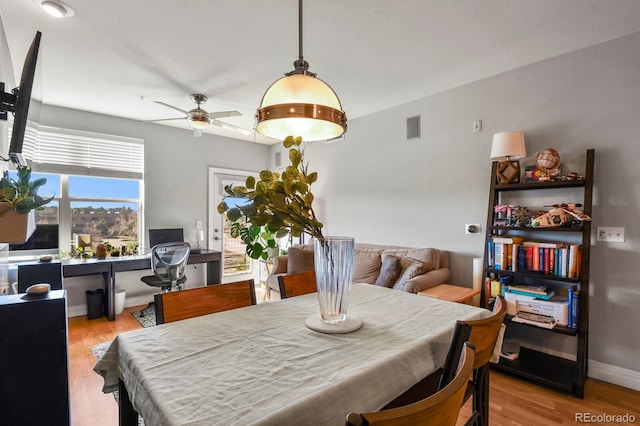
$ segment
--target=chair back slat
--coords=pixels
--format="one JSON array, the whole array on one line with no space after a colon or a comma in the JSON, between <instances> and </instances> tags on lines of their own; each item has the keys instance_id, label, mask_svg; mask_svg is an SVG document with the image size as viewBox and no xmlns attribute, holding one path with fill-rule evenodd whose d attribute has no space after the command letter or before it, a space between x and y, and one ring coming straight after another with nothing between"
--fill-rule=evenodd
<instances>
[{"instance_id":1,"label":"chair back slat","mask_svg":"<svg viewBox=\"0 0 640 426\"><path fill-rule=\"evenodd\" d=\"M497 297L493 308L493 312L491 316L485 319L465 321L464 323L471 327L471 332L468 340L474 345L476 349L474 365L474 370L488 363L493 353L504 318L506 314L506 304L502 297Z\"/></svg>"},{"instance_id":2,"label":"chair back slat","mask_svg":"<svg viewBox=\"0 0 640 426\"><path fill-rule=\"evenodd\" d=\"M201 287L174 292L166 292L155 294L154 298L156 311L156 323L161 324L233 309L257 304L256 299L254 281L251 279L237 282Z\"/></svg>"},{"instance_id":3,"label":"chair back slat","mask_svg":"<svg viewBox=\"0 0 640 426\"><path fill-rule=\"evenodd\" d=\"M279 285L281 298L284 299L290 297L298 296L318 291L317 290L316 279L314 271L288 275L282 275L278 276Z\"/></svg>"},{"instance_id":4,"label":"chair back slat","mask_svg":"<svg viewBox=\"0 0 640 426\"><path fill-rule=\"evenodd\" d=\"M381 426L421 425L426 426L455 426L468 381L473 369L474 352L473 346L466 341L461 352L460 359L456 374L452 381L441 390L430 396L415 403L400 407L376 412L361 414L350 413L347 417L346 426L362 425Z\"/></svg>"}]
</instances>

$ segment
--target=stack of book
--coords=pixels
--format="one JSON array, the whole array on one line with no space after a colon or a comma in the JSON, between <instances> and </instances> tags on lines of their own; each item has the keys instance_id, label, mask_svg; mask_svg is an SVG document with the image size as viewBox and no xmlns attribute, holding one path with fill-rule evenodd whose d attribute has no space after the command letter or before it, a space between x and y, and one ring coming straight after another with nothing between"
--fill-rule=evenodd
<instances>
[{"instance_id":1,"label":"stack of book","mask_svg":"<svg viewBox=\"0 0 640 426\"><path fill-rule=\"evenodd\" d=\"M488 243L489 265L497 270L539 272L560 277L573 278L579 277L581 273L581 261L582 253L580 245L555 242L525 241L523 237L512 237L494 236Z\"/></svg>"},{"instance_id":2,"label":"stack of book","mask_svg":"<svg viewBox=\"0 0 640 426\"><path fill-rule=\"evenodd\" d=\"M512 293L517 294L533 297L544 300L548 300L552 298L556 293L550 288L546 286L519 285L508 285L505 290Z\"/></svg>"}]
</instances>

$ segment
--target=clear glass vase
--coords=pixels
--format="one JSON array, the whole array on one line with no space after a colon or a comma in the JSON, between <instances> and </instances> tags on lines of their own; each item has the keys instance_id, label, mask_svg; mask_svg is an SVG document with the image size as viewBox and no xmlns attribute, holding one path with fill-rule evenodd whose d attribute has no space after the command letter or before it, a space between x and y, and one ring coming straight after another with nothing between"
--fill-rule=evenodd
<instances>
[{"instance_id":1,"label":"clear glass vase","mask_svg":"<svg viewBox=\"0 0 640 426\"><path fill-rule=\"evenodd\" d=\"M354 239L349 237L326 237L314 240L314 260L319 304L321 317L324 322L332 324L342 323L347 317L347 308L351 290L354 260Z\"/></svg>"}]
</instances>

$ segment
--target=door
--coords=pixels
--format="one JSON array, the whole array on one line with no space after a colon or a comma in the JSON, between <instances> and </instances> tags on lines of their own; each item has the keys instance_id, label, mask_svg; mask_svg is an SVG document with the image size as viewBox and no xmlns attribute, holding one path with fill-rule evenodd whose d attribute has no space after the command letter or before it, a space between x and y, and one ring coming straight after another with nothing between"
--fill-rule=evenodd
<instances>
[{"instance_id":1,"label":"door","mask_svg":"<svg viewBox=\"0 0 640 426\"><path fill-rule=\"evenodd\" d=\"M208 248L222 252L222 283L254 278L257 287L260 282L260 262L252 259L246 255L245 245L238 239L232 238L229 231L230 223L225 217L217 212L217 205L224 200L229 204L243 202L239 199L227 198L224 189L226 185L244 186L247 176L258 176L253 172L216 168L209 168L209 203Z\"/></svg>"}]
</instances>

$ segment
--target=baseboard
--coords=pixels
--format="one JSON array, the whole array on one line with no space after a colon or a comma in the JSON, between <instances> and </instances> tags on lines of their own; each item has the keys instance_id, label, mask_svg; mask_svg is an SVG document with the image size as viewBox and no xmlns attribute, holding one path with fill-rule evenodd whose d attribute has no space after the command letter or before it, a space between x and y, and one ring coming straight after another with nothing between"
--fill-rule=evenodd
<instances>
[{"instance_id":1,"label":"baseboard","mask_svg":"<svg viewBox=\"0 0 640 426\"><path fill-rule=\"evenodd\" d=\"M599 362L592 360L588 360L588 377L600 380L617 385L638 391L640 391L640 372L627 369Z\"/></svg>"}]
</instances>

